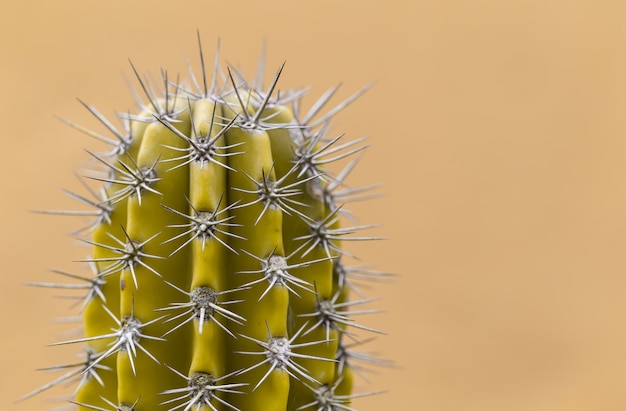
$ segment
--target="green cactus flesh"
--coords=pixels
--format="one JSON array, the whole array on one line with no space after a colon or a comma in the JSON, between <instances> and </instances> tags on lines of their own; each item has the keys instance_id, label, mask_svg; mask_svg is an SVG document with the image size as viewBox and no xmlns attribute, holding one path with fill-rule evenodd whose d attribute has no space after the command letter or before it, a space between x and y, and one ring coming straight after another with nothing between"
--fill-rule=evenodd
<instances>
[{"instance_id":1,"label":"green cactus flesh","mask_svg":"<svg viewBox=\"0 0 626 411\"><path fill-rule=\"evenodd\" d=\"M88 229L91 255L87 260L96 274L87 280L89 291L81 308L85 337L59 344L79 343L85 345L86 359L78 368L34 392L76 377L81 381L71 401L82 410L233 410L250 411L321 410L352 410L353 389L354 359L372 363L380 362L349 348L360 344L358 333L378 332L355 321L352 315L371 312L357 308L369 299L350 300L351 272L367 278L381 273L344 267L345 259L352 256L342 247L342 241L372 239L355 234L369 226L340 226L340 217L348 212L339 204L361 195L368 188L350 189L343 180L354 167L364 147L361 139L344 142L341 137L327 136L329 119L362 93L357 93L323 115L318 114L337 89L325 93L304 116L299 115L302 91L278 93L277 86L282 66L266 89L260 80L250 85L235 71L220 74L216 57L213 82L208 85L202 59L202 81L192 76L192 87L175 84L163 73L162 95L133 68L147 100L139 115L123 114L124 132L119 131L93 107L83 103L114 136L114 140L70 123L77 129L114 145L111 153L91 155L100 167L93 179L103 182L101 198L92 201L71 192L72 197L92 206L97 219ZM334 177L327 169L326 164L347 159L348 165ZM218 86L218 77L226 79Z\"/></svg>"}]
</instances>

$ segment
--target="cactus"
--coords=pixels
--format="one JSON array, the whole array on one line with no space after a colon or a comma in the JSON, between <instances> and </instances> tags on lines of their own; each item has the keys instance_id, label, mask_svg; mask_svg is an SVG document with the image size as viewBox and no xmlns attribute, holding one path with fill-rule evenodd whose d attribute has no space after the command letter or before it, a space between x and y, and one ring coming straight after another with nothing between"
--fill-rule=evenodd
<instances>
[{"instance_id":1,"label":"cactus","mask_svg":"<svg viewBox=\"0 0 626 411\"><path fill-rule=\"evenodd\" d=\"M343 135L330 136L329 123L333 116L362 94L363 89L324 114L319 114L339 87L331 88L304 114L300 114L303 91L279 92L277 87L283 64L267 88L263 86L264 62L260 63L256 81L248 84L237 70L219 71L218 56L209 82L199 39L201 78L190 72L190 86L172 81L163 70L161 90L131 64L145 101L134 93L141 107L139 114L121 114L122 131L89 104L81 102L102 124L113 138L64 120L73 127L112 146L103 154L88 153L99 168L87 177L103 184L98 195L89 184L83 184L94 197L66 192L90 209L83 211L48 211L54 214L95 216L91 223L76 234L90 248L90 255L81 262L91 265L93 276L85 277L62 271L54 273L76 280L78 284L35 283L30 285L87 290L80 307L84 336L56 344L77 344L85 348L80 364L50 367L65 372L59 378L24 397L29 397L65 381L79 380L71 402L83 410L291 410L353 410L352 398L375 393L353 393L354 376L383 361L352 349L368 341L360 335L379 332L356 321L354 316L374 311L360 307L371 301L356 286L362 278L383 278L386 274L343 264L353 255L344 248L343 242L375 239L358 233L372 226L341 223L349 213L342 204L362 198L371 187L349 188L343 183L366 147L361 139L343 142ZM346 166L334 176L327 168L327 164L344 160ZM350 300L351 289L360 297Z\"/></svg>"}]
</instances>

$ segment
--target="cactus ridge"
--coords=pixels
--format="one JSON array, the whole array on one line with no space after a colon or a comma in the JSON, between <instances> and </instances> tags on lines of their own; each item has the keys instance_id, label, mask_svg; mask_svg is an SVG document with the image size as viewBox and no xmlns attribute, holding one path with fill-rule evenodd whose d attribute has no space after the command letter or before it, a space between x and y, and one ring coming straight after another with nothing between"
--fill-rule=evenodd
<instances>
[{"instance_id":1,"label":"cactus ridge","mask_svg":"<svg viewBox=\"0 0 626 411\"><path fill-rule=\"evenodd\" d=\"M78 101L106 130L105 135L61 118L65 124L109 146L105 153L87 152L95 166L80 182L89 195L63 192L87 209L40 211L47 214L89 217L93 220L71 233L90 248L90 256L76 261L90 265L91 278L59 270L51 271L72 283L26 283L38 287L83 291L77 299L84 335L50 345L83 344L83 361L46 368L65 373L21 398L26 399L60 384L77 380L77 387L69 402L82 410L142 411L146 410L325 411L354 410L352 400L381 392L353 393L355 374L367 382L371 367L392 365L369 352L355 350L382 332L354 319L380 310L359 308L376 300L365 295L372 283L390 280L391 274L364 267L344 265L347 259L357 259L344 245L349 242L381 239L359 233L377 226L357 223L345 203L373 198L376 185L352 188L345 182L368 147L365 137L346 141L344 134L328 136L332 118L369 89L363 88L321 115L341 85L330 88L303 114L302 101L308 90L279 91L278 84L286 63L279 67L268 86L264 88L265 56L261 58L255 79L250 82L235 68L219 69L219 42L210 81L199 36L200 76L189 67L190 86L171 79L166 69L160 72L160 86L129 62L141 90L130 89L141 110L119 114L120 128L83 100ZM336 175L328 166L343 163Z\"/></svg>"}]
</instances>

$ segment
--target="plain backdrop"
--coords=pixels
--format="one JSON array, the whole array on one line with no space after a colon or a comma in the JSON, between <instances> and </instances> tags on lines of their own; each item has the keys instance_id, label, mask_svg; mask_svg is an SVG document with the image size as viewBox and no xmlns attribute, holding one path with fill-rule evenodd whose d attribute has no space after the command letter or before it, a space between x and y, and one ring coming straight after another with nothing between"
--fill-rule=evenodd
<instances>
[{"instance_id":1,"label":"plain backdrop","mask_svg":"<svg viewBox=\"0 0 626 411\"><path fill-rule=\"evenodd\" d=\"M397 364L397 369L382 369L358 384L358 392L385 390L383 394L356 401L356 410L501 411L585 411L626 409L626 24L626 2L603 0L510 0L264 1L25 0L4 2L0 19L0 134L0 272L4 279L0 292L0 370L0 408L19 410L46 409L64 405L55 400L72 388L55 390L16 405L15 399L55 377L39 368L73 360L73 348L45 347L50 343L68 338L72 326L57 320L74 315L69 301L57 297L59 292L22 286L23 281L55 281L49 267L80 273L87 249L67 235L83 221L30 213L38 209L71 209L80 207L60 190L82 190L75 176L88 157L83 148L102 151L105 147L56 120L56 115L96 129L98 124L75 98L80 97L109 116L135 107L124 78L131 78L129 57L141 72L186 74L185 57L197 65L196 30L201 32L207 57L212 59L217 38L221 39L222 61L252 75L263 45L267 43L269 72L286 62L281 85L294 88L311 86L310 102L330 87L343 81L336 103L374 80L374 87L336 118L334 129L348 138L369 137L370 148L349 180L351 187L382 183L381 198L349 205L362 224L381 224L370 233L388 240L347 245L367 266L398 274L394 283L375 285L365 293L382 298L370 306L386 311L363 319L364 324L387 331L369 347Z\"/></svg>"}]
</instances>

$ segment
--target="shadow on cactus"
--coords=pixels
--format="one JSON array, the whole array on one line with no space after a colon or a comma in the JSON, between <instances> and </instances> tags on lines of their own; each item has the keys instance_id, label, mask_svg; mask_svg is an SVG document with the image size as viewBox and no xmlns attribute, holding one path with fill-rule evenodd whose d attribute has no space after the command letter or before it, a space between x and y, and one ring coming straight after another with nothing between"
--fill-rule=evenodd
<instances>
[{"instance_id":1,"label":"shadow on cactus","mask_svg":"<svg viewBox=\"0 0 626 411\"><path fill-rule=\"evenodd\" d=\"M61 377L23 397L27 398L62 383L76 380L77 388L70 402L85 410L316 410L320 411L353 410L352 399L379 391L353 392L354 377L386 363L358 349L378 332L355 318L375 311L364 307L371 301L356 287L364 280L385 280L388 274L344 265L355 257L344 247L347 242L376 239L361 233L372 226L343 223L354 220L343 204L370 197L372 187L352 188L344 183L366 147L361 139L347 141L328 132L331 118L362 94L362 90L332 108L325 108L339 87L327 91L305 112L301 112L304 91L278 91L281 66L267 86L263 85L264 67L263 58L254 81L250 82L232 68L220 71L217 56L213 68L207 71L200 44L201 75L190 74L190 84L178 83L163 72L159 84L139 74L131 63L140 91L134 93L142 110L137 114L120 114L120 129L89 105L82 103L103 125L108 134L89 131L64 119L74 128L111 146L106 154L89 153L97 166L87 177L103 185L98 192L84 182L88 195L66 192L89 209L78 211L47 211L52 214L90 216L96 219L75 234L90 247L90 257L82 261L93 268L90 278L58 270L53 273L75 280L76 284L30 283L35 286L87 290L80 306L84 337L59 343L84 347L83 362L47 368L61 372ZM332 174L328 165L336 162L340 171Z\"/></svg>"}]
</instances>

